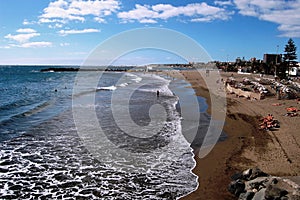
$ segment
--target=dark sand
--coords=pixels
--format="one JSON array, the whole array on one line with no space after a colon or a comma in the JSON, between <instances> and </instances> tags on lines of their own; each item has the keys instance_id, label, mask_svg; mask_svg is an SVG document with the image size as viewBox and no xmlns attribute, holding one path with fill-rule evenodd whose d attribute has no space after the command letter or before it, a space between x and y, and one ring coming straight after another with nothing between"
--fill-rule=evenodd
<instances>
[{"instance_id":1,"label":"dark sand","mask_svg":"<svg viewBox=\"0 0 300 200\"><path fill-rule=\"evenodd\" d=\"M289 117L283 116L286 112L285 108L289 106L294 106L300 108L300 105L294 100L278 100L274 97L269 97L262 100L248 100L244 98L239 98L231 94L227 94L227 110L224 130L228 137L225 141L219 142L208 155L200 159L197 155L197 149L195 149L195 157L197 164L193 171L199 178L199 186L197 190L182 199L237 199L227 191L227 186L231 180L231 175L242 170L252 167L257 166L267 173L277 176L300 176L300 136L299 132L300 128L300 116L296 117ZM164 72L171 76L184 79L190 82L195 91L196 95L206 98L209 106L208 113L211 113L211 104L209 91L201 75L196 71L190 71L173 72ZM259 120L262 116L266 116L270 112L273 116L280 121L282 127L277 131L267 131L259 130ZM241 79L246 76L255 76L253 75L244 75L234 74L235 79ZM230 76L233 73L221 73L224 79ZM272 103L281 103L283 106L273 106Z\"/></svg>"}]
</instances>

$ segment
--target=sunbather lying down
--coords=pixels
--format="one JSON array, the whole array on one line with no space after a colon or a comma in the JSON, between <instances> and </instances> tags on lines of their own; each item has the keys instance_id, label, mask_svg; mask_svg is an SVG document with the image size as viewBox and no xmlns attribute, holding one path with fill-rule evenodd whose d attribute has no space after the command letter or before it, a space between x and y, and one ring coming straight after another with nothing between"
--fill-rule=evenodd
<instances>
[{"instance_id":1,"label":"sunbather lying down","mask_svg":"<svg viewBox=\"0 0 300 200\"><path fill-rule=\"evenodd\" d=\"M294 112L289 112L284 115L285 116L293 117L298 116L298 113Z\"/></svg>"},{"instance_id":2,"label":"sunbather lying down","mask_svg":"<svg viewBox=\"0 0 300 200\"><path fill-rule=\"evenodd\" d=\"M273 128L279 128L280 126L278 120L274 120L274 118L272 114L267 114L269 115L261 119L262 123L259 124L260 128L261 129L265 130L269 130Z\"/></svg>"},{"instance_id":3,"label":"sunbather lying down","mask_svg":"<svg viewBox=\"0 0 300 200\"><path fill-rule=\"evenodd\" d=\"M289 107L285 109L288 111L286 112L297 112L299 110L295 107Z\"/></svg>"}]
</instances>

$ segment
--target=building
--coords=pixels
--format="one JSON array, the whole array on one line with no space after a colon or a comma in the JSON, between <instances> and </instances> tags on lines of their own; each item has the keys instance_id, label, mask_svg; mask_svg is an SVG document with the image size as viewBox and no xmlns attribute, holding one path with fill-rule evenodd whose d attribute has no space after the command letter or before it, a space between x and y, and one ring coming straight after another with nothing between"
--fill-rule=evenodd
<instances>
[{"instance_id":1,"label":"building","mask_svg":"<svg viewBox=\"0 0 300 200\"><path fill-rule=\"evenodd\" d=\"M300 76L300 63L299 63L295 66L290 67L289 71L286 71L287 74L289 74L289 76Z\"/></svg>"},{"instance_id":2,"label":"building","mask_svg":"<svg viewBox=\"0 0 300 200\"><path fill-rule=\"evenodd\" d=\"M263 62L267 64L267 65L272 64L278 64L282 62L282 54L264 54L264 57Z\"/></svg>"}]
</instances>

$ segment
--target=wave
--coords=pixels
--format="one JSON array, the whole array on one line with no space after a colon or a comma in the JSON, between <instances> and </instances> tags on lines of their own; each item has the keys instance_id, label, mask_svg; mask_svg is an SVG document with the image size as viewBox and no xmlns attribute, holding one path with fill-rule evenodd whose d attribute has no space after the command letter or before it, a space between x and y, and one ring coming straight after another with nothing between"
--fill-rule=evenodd
<instances>
[{"instance_id":1,"label":"wave","mask_svg":"<svg viewBox=\"0 0 300 200\"><path fill-rule=\"evenodd\" d=\"M17 100L6 104L0 106L0 111L3 112L1 111L6 111L11 110L18 107L23 107L28 106L28 103L29 101L25 99L19 99L21 100Z\"/></svg>"},{"instance_id":2,"label":"wave","mask_svg":"<svg viewBox=\"0 0 300 200\"><path fill-rule=\"evenodd\" d=\"M52 105L53 102L51 101L47 101L45 102L44 102L38 105L32 109L27 111L22 114L24 116L30 116L34 114L38 113L42 111L48 107Z\"/></svg>"},{"instance_id":3,"label":"wave","mask_svg":"<svg viewBox=\"0 0 300 200\"><path fill-rule=\"evenodd\" d=\"M24 112L24 110L17 113L12 114L7 116L3 119L0 122L0 126L1 124L3 125L8 124L12 122L16 119L25 117L29 117L30 116L38 113L41 112L53 104L53 101L45 101L40 103L23 106L20 106L26 108ZM17 105L19 104L13 103L11 104L13 105Z\"/></svg>"},{"instance_id":4,"label":"wave","mask_svg":"<svg viewBox=\"0 0 300 200\"><path fill-rule=\"evenodd\" d=\"M117 86L121 87L125 87L129 84L127 83L122 83Z\"/></svg>"},{"instance_id":5,"label":"wave","mask_svg":"<svg viewBox=\"0 0 300 200\"><path fill-rule=\"evenodd\" d=\"M132 81L136 82L137 83L141 82L142 81L142 77L138 76L134 74L128 73L126 73L126 77L132 77Z\"/></svg>"},{"instance_id":6,"label":"wave","mask_svg":"<svg viewBox=\"0 0 300 200\"><path fill-rule=\"evenodd\" d=\"M103 90L107 90L112 91L117 89L117 87L113 85L111 86L101 87L97 87L96 91Z\"/></svg>"}]
</instances>

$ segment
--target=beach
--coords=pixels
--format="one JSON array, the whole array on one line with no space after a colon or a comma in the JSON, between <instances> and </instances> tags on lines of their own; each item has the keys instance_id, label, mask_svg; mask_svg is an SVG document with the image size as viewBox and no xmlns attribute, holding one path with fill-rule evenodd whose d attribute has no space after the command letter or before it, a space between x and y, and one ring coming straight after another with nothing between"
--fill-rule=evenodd
<instances>
[{"instance_id":1,"label":"beach","mask_svg":"<svg viewBox=\"0 0 300 200\"><path fill-rule=\"evenodd\" d=\"M236 198L227 191L227 187L231 180L233 174L252 167L258 167L263 171L271 175L297 178L300 174L300 138L299 131L300 125L299 120L299 116L293 117L285 116L287 107L291 106L300 107L296 100L277 100L274 96L259 100L251 100L241 97L236 97L236 95L227 93L227 110L224 130L227 135L227 139L217 143L211 152L205 157L200 159L197 155L197 149L195 149L195 159L197 163L193 171L198 177L199 186L197 190L182 199L234 199ZM168 72L168 75L187 80L192 85L196 95L206 98L209 108L206 112L211 113L211 104L209 91L201 75L194 70L187 70L178 72ZM272 114L280 123L280 128L274 131L259 130L260 119L268 114ZM232 76L236 79L241 79L245 77L253 78L252 76L260 77L257 75L242 75L235 73L226 73L222 72L221 75L224 80Z\"/></svg>"},{"instance_id":2,"label":"beach","mask_svg":"<svg viewBox=\"0 0 300 200\"><path fill-rule=\"evenodd\" d=\"M166 70L156 75L145 73L105 73L96 87L95 99L96 105L84 101L95 89L86 86L95 75L94 73L84 72L83 81L74 85L75 74L67 72L62 73L42 72L33 67L16 67L6 68L5 73L13 73L20 78L3 80L3 90L10 85L16 85L3 97L0 129L2 141L0 148L0 166L1 198L66 198L73 197L84 198L171 199L236 199L226 190L232 175L243 170L257 166L266 173L278 176L299 177L300 144L299 127L299 116L293 117L286 116L286 107L293 106L299 108L298 102L294 100L276 100L275 96L260 100L250 100L227 93L226 104L215 104L210 98L211 94L203 78L209 79L210 83L216 83L215 77L202 73L202 77L196 70ZM188 141L186 132L190 127L188 121L197 119L188 118L192 111L201 113L201 120L195 125L207 126L209 120L218 120L219 115L214 115L212 105L219 105L217 112L225 114L225 125L217 143L209 154L200 158L199 154L203 136L197 134L194 141ZM162 126L154 137L145 137L153 134L154 128L144 127L149 121L148 113L151 106L159 103L166 111L166 124L161 113L155 117L155 128ZM280 122L280 128L275 131L259 130L260 119L270 113ZM131 117L134 123L140 124L134 132L126 112L120 112L120 108L127 108L126 97L130 98L129 106L132 112ZM95 112L104 132L95 137L93 133L98 131L97 126L90 127L93 119L89 116ZM237 80L255 75L243 75L221 72L222 80L233 77ZM216 95L222 84L219 80L218 85L212 96ZM191 105L194 96L198 107ZM113 115L113 105L116 110L118 118ZM132 154L124 154L120 155L121 149ZM72 87L79 87L74 92ZM131 166L133 158L136 162ZM188 111L186 116L182 111ZM20 87L24 89L20 94ZM94 140L85 140L92 137ZM140 135L129 135L134 133Z\"/></svg>"}]
</instances>

